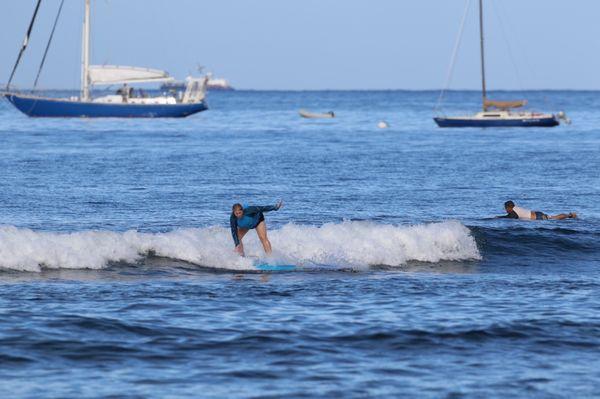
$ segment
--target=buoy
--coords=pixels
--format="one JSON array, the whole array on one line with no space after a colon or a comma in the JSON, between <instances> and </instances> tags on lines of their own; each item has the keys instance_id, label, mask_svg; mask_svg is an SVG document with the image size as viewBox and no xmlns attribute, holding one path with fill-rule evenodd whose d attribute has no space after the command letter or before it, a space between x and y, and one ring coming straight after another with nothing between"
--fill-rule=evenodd
<instances>
[{"instance_id":1,"label":"buoy","mask_svg":"<svg viewBox=\"0 0 600 399\"><path fill-rule=\"evenodd\" d=\"M389 127L389 124L388 123L384 121L380 121L377 126L381 129L385 129Z\"/></svg>"}]
</instances>

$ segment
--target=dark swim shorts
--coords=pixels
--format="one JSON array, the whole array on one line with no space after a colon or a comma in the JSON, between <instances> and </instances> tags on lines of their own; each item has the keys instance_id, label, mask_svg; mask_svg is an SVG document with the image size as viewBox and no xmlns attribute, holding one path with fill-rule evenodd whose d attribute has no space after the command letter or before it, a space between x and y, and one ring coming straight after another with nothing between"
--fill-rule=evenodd
<instances>
[{"instance_id":1,"label":"dark swim shorts","mask_svg":"<svg viewBox=\"0 0 600 399\"><path fill-rule=\"evenodd\" d=\"M547 220L549 219L548 215L544 214L544 213L539 211L535 211L536 219L537 220Z\"/></svg>"}]
</instances>

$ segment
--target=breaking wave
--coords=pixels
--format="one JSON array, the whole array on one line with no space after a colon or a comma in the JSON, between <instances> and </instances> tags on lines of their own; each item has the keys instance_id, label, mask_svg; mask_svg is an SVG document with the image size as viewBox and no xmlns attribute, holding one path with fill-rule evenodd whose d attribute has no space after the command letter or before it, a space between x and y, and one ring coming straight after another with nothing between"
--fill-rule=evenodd
<instances>
[{"instance_id":1,"label":"breaking wave","mask_svg":"<svg viewBox=\"0 0 600 399\"><path fill-rule=\"evenodd\" d=\"M182 261L209 268L233 270L252 270L253 258L262 256L261 244L251 231L244 240L247 258L240 257L233 252L229 229L220 226L192 229L180 229L165 233L90 231L67 233L43 232L9 226L0 226L0 268L24 271L37 272L45 268L100 269L117 262L134 264L141 261L150 254ZM436 262L447 260L473 260L481 258L476 243L467 227L456 221L409 226L398 226L364 222L349 221L341 223L330 223L318 227L288 224L279 229L270 231L269 236L274 248L273 258L299 266L320 265L359 268L374 265L400 266L409 261Z\"/></svg>"}]
</instances>

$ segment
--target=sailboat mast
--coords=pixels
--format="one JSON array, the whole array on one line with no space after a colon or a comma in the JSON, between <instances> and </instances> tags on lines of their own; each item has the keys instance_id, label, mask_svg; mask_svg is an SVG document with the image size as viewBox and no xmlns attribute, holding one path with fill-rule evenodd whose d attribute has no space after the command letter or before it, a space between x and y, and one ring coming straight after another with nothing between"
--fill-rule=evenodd
<instances>
[{"instance_id":1,"label":"sailboat mast","mask_svg":"<svg viewBox=\"0 0 600 399\"><path fill-rule=\"evenodd\" d=\"M486 84L485 65L484 38L483 15L483 0L479 0L479 12L480 34L480 46L481 66L482 88L483 111L487 111L486 101L487 95Z\"/></svg>"},{"instance_id":2,"label":"sailboat mast","mask_svg":"<svg viewBox=\"0 0 600 399\"><path fill-rule=\"evenodd\" d=\"M83 26L82 49L82 74L81 97L81 101L86 101L90 100L89 85L89 67L90 45L90 0L85 0L85 8Z\"/></svg>"}]
</instances>

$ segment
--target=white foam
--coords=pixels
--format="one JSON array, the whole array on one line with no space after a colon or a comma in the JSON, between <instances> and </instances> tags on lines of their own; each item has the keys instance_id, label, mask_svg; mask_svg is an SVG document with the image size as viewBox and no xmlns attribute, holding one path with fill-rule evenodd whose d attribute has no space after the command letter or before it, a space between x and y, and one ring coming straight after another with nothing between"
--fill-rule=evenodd
<instances>
[{"instance_id":1,"label":"white foam","mask_svg":"<svg viewBox=\"0 0 600 399\"><path fill-rule=\"evenodd\" d=\"M0 268L27 271L39 271L43 268L81 268L98 269L106 267L110 262L135 263L151 252L157 255L209 267L236 270L248 270L252 268L252 259L238 257L233 251L229 229L224 227L211 227L195 229L181 229L166 233L153 234L130 231L122 233L106 231L88 231L69 233L40 232L8 226L0 226ZM280 229L269 232L275 257L297 265L326 265L357 268L378 265L400 266L411 260L430 262L445 260L458 260L481 259L475 242L467 228L458 222L448 222L409 226L397 226L363 222L330 223L319 227L288 224ZM254 233L250 232L244 240L247 255L258 257L263 255L261 245Z\"/></svg>"},{"instance_id":2,"label":"white foam","mask_svg":"<svg viewBox=\"0 0 600 399\"><path fill-rule=\"evenodd\" d=\"M287 225L273 235L272 242L274 247L290 260L298 262L306 261L320 264L357 267L372 265L400 266L409 261L438 262L442 260L468 260L481 258L475 241L466 227L458 222L451 221L447 222L408 226L399 226L379 224L371 222L346 222L338 224L326 224L320 227Z\"/></svg>"}]
</instances>

